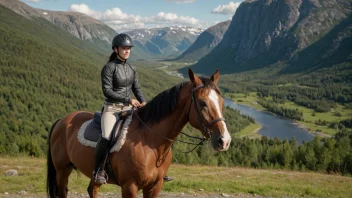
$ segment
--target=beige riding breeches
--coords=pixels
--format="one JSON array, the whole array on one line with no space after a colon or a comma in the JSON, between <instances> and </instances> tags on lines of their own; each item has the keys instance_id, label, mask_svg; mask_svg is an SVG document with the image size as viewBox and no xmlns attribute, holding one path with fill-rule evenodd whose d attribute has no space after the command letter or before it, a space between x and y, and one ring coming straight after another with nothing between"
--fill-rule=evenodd
<instances>
[{"instance_id":1,"label":"beige riding breeches","mask_svg":"<svg viewBox=\"0 0 352 198\"><path fill-rule=\"evenodd\" d=\"M132 106L124 106L123 104L115 103L109 103L105 102L104 105L104 109L102 115L101 121L102 137L108 140L110 139L111 133L114 126L119 117L119 113L122 111L128 110L132 108Z\"/></svg>"}]
</instances>

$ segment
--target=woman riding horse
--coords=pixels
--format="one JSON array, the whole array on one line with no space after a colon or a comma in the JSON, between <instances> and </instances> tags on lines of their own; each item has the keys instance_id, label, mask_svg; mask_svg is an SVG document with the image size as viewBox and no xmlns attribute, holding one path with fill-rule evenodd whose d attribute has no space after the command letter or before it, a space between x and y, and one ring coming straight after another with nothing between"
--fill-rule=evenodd
<instances>
[{"instance_id":1,"label":"woman riding horse","mask_svg":"<svg viewBox=\"0 0 352 198\"><path fill-rule=\"evenodd\" d=\"M103 109L101 123L102 134L97 143L95 155L95 168L93 174L96 183L102 184L106 183L104 168L105 164L104 164L106 156L108 152L111 133L120 112L131 108L131 105L138 108L143 106L147 103L143 96L138 79L136 68L129 63L126 62L130 55L131 49L133 46L131 38L125 34L119 34L112 40L112 47L113 51L107 64L102 68L101 75L102 89L105 97L106 97ZM132 91L138 100L134 99L131 99L131 91Z\"/></svg>"},{"instance_id":2,"label":"woman riding horse","mask_svg":"<svg viewBox=\"0 0 352 198\"><path fill-rule=\"evenodd\" d=\"M171 146L183 128L188 122L195 128L201 131L204 137L211 141L214 151L224 151L228 149L231 141L231 137L227 129L222 113L224 102L216 85L219 79L218 70L210 79L198 77L189 69L190 81L179 84L159 94L144 106L133 112L133 117L128 129L124 144L119 151L110 153L108 157L109 164L113 172L113 178L109 177L107 183L121 185L122 197L136 197L138 191L142 189L144 197L157 197L164 183L163 179L172 161ZM47 176L47 192L50 197L67 197L68 187L68 179L73 169L77 169L91 179L88 189L89 197L96 198L101 184L96 182L92 175L94 168L94 161L95 149L81 144L77 138L78 132L82 125L93 118L93 114L89 112L76 111L65 116L54 124L49 135L49 142L47 162L48 167Z\"/></svg>"}]
</instances>

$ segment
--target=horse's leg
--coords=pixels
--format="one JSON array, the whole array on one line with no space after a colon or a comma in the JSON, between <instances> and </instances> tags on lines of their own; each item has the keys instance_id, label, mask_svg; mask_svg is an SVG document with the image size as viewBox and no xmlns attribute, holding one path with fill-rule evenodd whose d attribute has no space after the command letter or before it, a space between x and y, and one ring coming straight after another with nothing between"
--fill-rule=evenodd
<instances>
[{"instance_id":1,"label":"horse's leg","mask_svg":"<svg viewBox=\"0 0 352 198\"><path fill-rule=\"evenodd\" d=\"M88 193L90 198L97 198L98 196L98 192L101 185L102 184L97 184L92 180L91 180L87 189Z\"/></svg>"},{"instance_id":2,"label":"horse's leg","mask_svg":"<svg viewBox=\"0 0 352 198\"><path fill-rule=\"evenodd\" d=\"M122 185L122 198L135 198L137 195L138 189L137 185L131 182L129 183L125 183L127 184Z\"/></svg>"},{"instance_id":3,"label":"horse's leg","mask_svg":"<svg viewBox=\"0 0 352 198\"><path fill-rule=\"evenodd\" d=\"M158 197L158 195L162 188L163 184L163 179L159 180L156 184L156 185L145 187L147 188L143 188L143 197L146 198L154 198Z\"/></svg>"},{"instance_id":4,"label":"horse's leg","mask_svg":"<svg viewBox=\"0 0 352 198\"><path fill-rule=\"evenodd\" d=\"M70 161L68 156L66 152L63 152L64 149L63 149L58 146L62 146L59 141L58 141L53 144L52 151L54 150L58 151L56 153L56 158L52 160L54 164L57 172L56 173L56 179L58 190L58 197L61 198L65 198L67 197L68 189L68 179L74 167L72 163Z\"/></svg>"},{"instance_id":5,"label":"horse's leg","mask_svg":"<svg viewBox=\"0 0 352 198\"><path fill-rule=\"evenodd\" d=\"M61 198L67 198L68 188L68 179L70 174L71 174L73 167L69 165L68 165L65 167L59 168L57 171L57 177L58 193L58 197Z\"/></svg>"}]
</instances>

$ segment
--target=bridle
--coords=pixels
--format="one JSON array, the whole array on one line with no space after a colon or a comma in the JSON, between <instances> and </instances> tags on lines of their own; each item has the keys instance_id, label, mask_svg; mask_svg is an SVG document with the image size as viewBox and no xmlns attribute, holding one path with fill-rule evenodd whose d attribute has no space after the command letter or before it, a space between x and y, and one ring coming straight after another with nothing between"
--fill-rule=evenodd
<instances>
[{"instance_id":1,"label":"bridle","mask_svg":"<svg viewBox=\"0 0 352 198\"><path fill-rule=\"evenodd\" d=\"M201 141L199 143L195 143L187 142L180 140L176 140L170 139L162 135L161 135L156 131L150 128L147 124L142 121L138 115L139 114L135 114L139 121L151 131L155 132L156 134L169 141L172 142L178 141L179 142L189 144L196 145L194 148L188 151L181 151L177 149L173 148L176 150L183 153L187 153L191 152L196 149L199 145L203 145L203 142L211 138L211 132L207 127L208 125L208 127L220 121L225 121L225 118L220 117L220 118L215 119L206 124L205 123L202 118L197 105L196 103L195 92L199 90L201 88L205 87L204 84L201 84L191 90L191 101L187 113L188 121L190 121L190 112L192 104L193 102L196 111L198 120L201 124L203 128L203 129L202 133L204 137L198 137L189 135L181 131L180 133L190 138L197 139ZM134 108L132 108L132 113L134 113Z\"/></svg>"},{"instance_id":2,"label":"bridle","mask_svg":"<svg viewBox=\"0 0 352 198\"><path fill-rule=\"evenodd\" d=\"M204 84L200 84L191 91L192 97L191 95L191 100L187 115L189 122L190 120L190 112L192 104L193 102L196 111L198 120L201 124L203 128L202 134L206 137L205 140L211 138L211 132L207 127L211 126L216 123L220 121L225 121L225 118L220 117L220 118L215 119L206 124L205 123L203 120L199 111L197 103L196 104L195 92L201 88L205 87L204 86ZM207 135L209 136L206 136Z\"/></svg>"}]
</instances>

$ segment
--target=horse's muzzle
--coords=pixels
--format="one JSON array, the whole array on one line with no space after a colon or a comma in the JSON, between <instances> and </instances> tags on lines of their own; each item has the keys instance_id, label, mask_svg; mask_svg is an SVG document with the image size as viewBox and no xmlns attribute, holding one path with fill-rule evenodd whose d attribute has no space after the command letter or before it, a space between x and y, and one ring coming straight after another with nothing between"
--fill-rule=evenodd
<instances>
[{"instance_id":1,"label":"horse's muzzle","mask_svg":"<svg viewBox=\"0 0 352 198\"><path fill-rule=\"evenodd\" d=\"M219 136L217 140L217 144L216 149L218 151L224 151L228 150L231 140L231 138L224 138L221 136Z\"/></svg>"}]
</instances>

